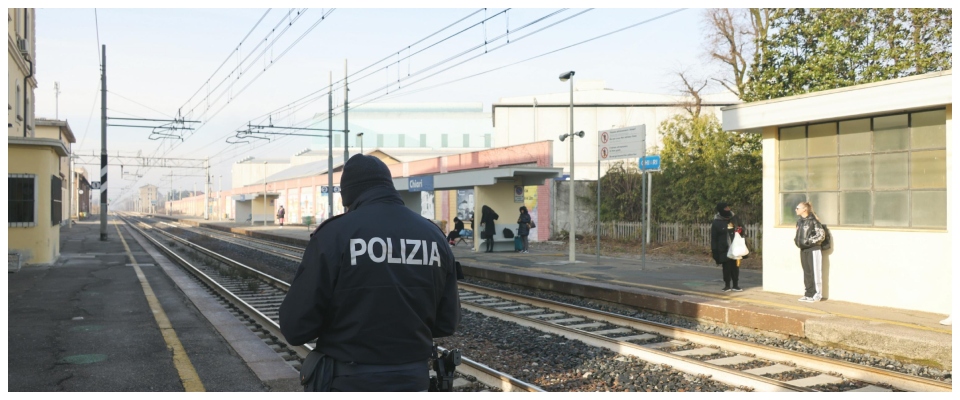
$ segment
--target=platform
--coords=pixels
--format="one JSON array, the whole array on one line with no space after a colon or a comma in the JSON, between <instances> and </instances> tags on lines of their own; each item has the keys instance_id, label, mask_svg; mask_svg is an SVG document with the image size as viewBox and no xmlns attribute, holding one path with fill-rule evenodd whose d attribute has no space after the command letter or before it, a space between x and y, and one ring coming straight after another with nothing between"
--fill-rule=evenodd
<instances>
[{"instance_id":1,"label":"platform","mask_svg":"<svg viewBox=\"0 0 960 400\"><path fill-rule=\"evenodd\" d=\"M25 266L18 273L8 273L8 392L69 391L73 392L156 391L233 391L251 392L300 390L297 372L240 322L219 306L214 298L180 270L111 216L107 241L99 241L99 221L82 221L70 228L61 228L61 257L51 266Z\"/></svg>"},{"instance_id":2,"label":"platform","mask_svg":"<svg viewBox=\"0 0 960 400\"><path fill-rule=\"evenodd\" d=\"M721 292L723 284L721 269L713 265L695 265L663 260L649 260L642 266L639 257L631 258L600 257L598 263L595 255L579 255L576 263L569 263L567 253L538 251L532 248L528 254L475 252L463 245L452 248L468 276L532 288L585 297L752 331L803 338L817 344L837 346L857 351L948 369L952 369L952 327L938 324L946 315L829 300L813 303L797 302L802 293L787 294L762 291L762 271L743 269L740 273L740 285L744 292ZM229 221L208 221L194 217L173 217L181 222L305 246L313 229L302 225L285 226L240 224Z\"/></svg>"}]
</instances>

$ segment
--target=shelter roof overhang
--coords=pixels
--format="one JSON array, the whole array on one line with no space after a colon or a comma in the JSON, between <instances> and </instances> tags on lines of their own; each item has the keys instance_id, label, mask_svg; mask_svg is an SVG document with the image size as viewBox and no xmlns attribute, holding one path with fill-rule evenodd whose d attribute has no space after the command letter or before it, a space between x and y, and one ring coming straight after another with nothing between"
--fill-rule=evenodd
<instances>
[{"instance_id":1,"label":"shelter roof overhang","mask_svg":"<svg viewBox=\"0 0 960 400\"><path fill-rule=\"evenodd\" d=\"M518 177L524 186L543 185L545 180L562 176L563 169L559 168L530 166L526 167L514 167L506 166L494 168L466 170L441 174L423 175L433 177L433 190L445 190L472 189L476 186L483 186L492 185L502 181L516 182ZM399 191L409 191L409 178L418 178L423 176L403 177L393 179L395 188Z\"/></svg>"},{"instance_id":2,"label":"shelter roof overhang","mask_svg":"<svg viewBox=\"0 0 960 400\"><path fill-rule=\"evenodd\" d=\"M722 126L725 131L759 132L765 127L797 125L801 124L877 115L942 106L952 103L952 70L943 71L884 81L743 104L722 108Z\"/></svg>"}]
</instances>

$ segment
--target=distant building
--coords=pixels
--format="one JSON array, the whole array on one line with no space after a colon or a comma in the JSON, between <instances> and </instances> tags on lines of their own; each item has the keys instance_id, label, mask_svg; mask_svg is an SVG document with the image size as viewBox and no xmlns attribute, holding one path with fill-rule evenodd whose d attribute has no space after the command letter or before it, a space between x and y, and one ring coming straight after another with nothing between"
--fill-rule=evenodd
<instances>
[{"instance_id":1,"label":"distant building","mask_svg":"<svg viewBox=\"0 0 960 400\"><path fill-rule=\"evenodd\" d=\"M140 186L138 196L137 212L153 214L158 212L161 197L157 186L150 184Z\"/></svg>"},{"instance_id":2,"label":"distant building","mask_svg":"<svg viewBox=\"0 0 960 400\"><path fill-rule=\"evenodd\" d=\"M573 126L574 132L584 131L585 137L575 139L575 179L580 180L597 180L598 132L602 130L641 125L646 125L646 147L651 150L662 145L662 136L658 130L660 123L678 114L687 113L683 106L687 100L682 96L677 96L618 91L606 88L603 80L578 80L574 77L574 117ZM569 143L558 140L559 136L570 132L570 93L568 87L557 81L559 92L503 98L492 106L492 120L494 129L493 146L502 147L548 140L554 141L553 165L564 169L569 175ZM720 108L740 103L734 95L726 93L704 95L700 113L720 116ZM611 162L603 161L602 165L605 172ZM636 165L638 160L625 160Z\"/></svg>"},{"instance_id":3,"label":"distant building","mask_svg":"<svg viewBox=\"0 0 960 400\"><path fill-rule=\"evenodd\" d=\"M457 148L472 149L492 148L492 128L490 124L490 112L483 112L483 103L374 103L349 109L349 137L347 141L351 154L359 152L361 148L404 149L408 148L431 149ZM333 146L336 154L343 155L344 136L342 132L333 132ZM333 116L333 129L342 131L344 123L343 113ZM310 146L321 151L328 148L327 139L319 139ZM327 113L316 114L317 120L326 120ZM321 128L326 127L326 121L317 126Z\"/></svg>"}]
</instances>

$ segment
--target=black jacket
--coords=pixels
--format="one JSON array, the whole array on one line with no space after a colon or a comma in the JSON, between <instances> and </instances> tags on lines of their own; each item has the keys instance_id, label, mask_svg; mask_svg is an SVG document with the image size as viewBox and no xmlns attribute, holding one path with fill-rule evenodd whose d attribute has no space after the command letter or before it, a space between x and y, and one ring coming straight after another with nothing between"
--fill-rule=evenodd
<instances>
[{"instance_id":1,"label":"black jacket","mask_svg":"<svg viewBox=\"0 0 960 400\"><path fill-rule=\"evenodd\" d=\"M277 213L277 217L280 218L284 218L285 214L285 210L284 208L280 208Z\"/></svg>"},{"instance_id":2,"label":"black jacket","mask_svg":"<svg viewBox=\"0 0 960 400\"><path fill-rule=\"evenodd\" d=\"M531 218L529 213L523 212L518 219L518 236L528 236L530 231L529 223L531 222Z\"/></svg>"},{"instance_id":3,"label":"black jacket","mask_svg":"<svg viewBox=\"0 0 960 400\"><path fill-rule=\"evenodd\" d=\"M711 246L712 256L717 264L721 264L726 261L731 260L726 257L734 236L735 232L739 222L734 215L729 218L726 218L717 213L711 227Z\"/></svg>"},{"instance_id":4,"label":"black jacket","mask_svg":"<svg viewBox=\"0 0 960 400\"><path fill-rule=\"evenodd\" d=\"M499 216L493 209L488 206L483 206L482 209L481 224L485 225L483 231L491 236L495 235L496 229L495 223L492 221L498 220Z\"/></svg>"},{"instance_id":5,"label":"black jacket","mask_svg":"<svg viewBox=\"0 0 960 400\"><path fill-rule=\"evenodd\" d=\"M810 250L821 250L820 245L826 236L822 224L811 214L806 217L798 217L795 236L795 245L802 250L812 249Z\"/></svg>"},{"instance_id":6,"label":"black jacket","mask_svg":"<svg viewBox=\"0 0 960 400\"><path fill-rule=\"evenodd\" d=\"M299 345L317 338L317 349L337 360L365 364L400 364L429 359L433 338L452 335L461 319L454 257L441 231L431 222L405 207L397 192L393 188L377 187L362 193L345 214L327 220L313 233L289 292L281 304L279 315L282 334L291 345Z\"/></svg>"}]
</instances>

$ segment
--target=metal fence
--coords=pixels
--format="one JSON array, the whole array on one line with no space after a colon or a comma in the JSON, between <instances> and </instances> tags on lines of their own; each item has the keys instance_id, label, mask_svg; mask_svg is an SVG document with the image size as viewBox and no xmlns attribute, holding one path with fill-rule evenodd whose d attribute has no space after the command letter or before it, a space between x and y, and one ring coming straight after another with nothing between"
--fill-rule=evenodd
<instances>
[{"instance_id":1,"label":"metal fence","mask_svg":"<svg viewBox=\"0 0 960 400\"><path fill-rule=\"evenodd\" d=\"M711 224L657 223L653 223L651 233L651 242L683 242L710 248L710 234ZM600 236L604 238L619 239L635 239L639 240L641 236L642 226L641 222L632 222L614 221L602 223L600 227ZM762 228L760 224L752 224L744 227L744 236L748 246L752 251L759 250L762 243Z\"/></svg>"}]
</instances>

